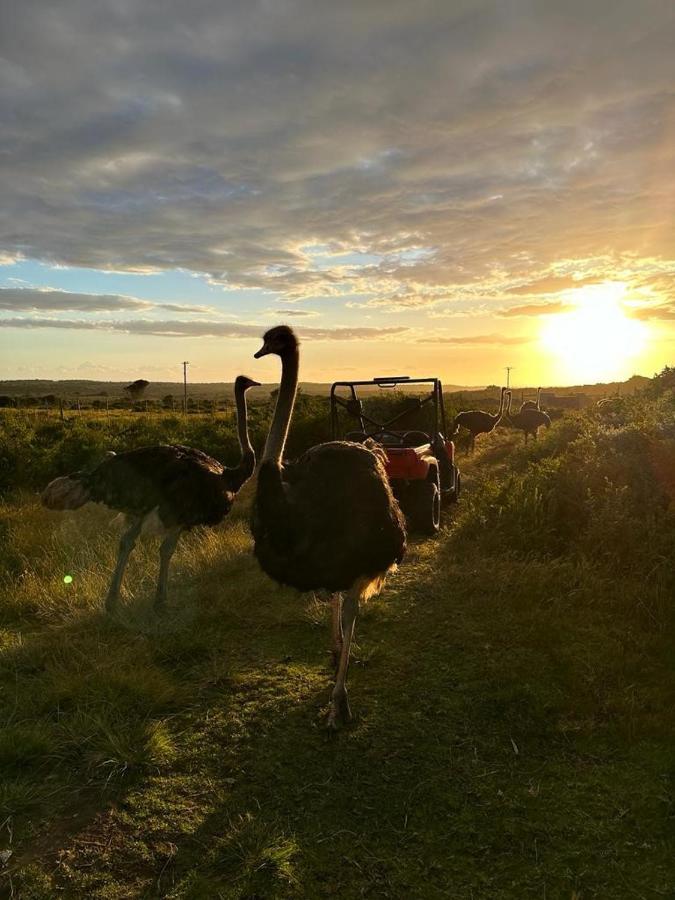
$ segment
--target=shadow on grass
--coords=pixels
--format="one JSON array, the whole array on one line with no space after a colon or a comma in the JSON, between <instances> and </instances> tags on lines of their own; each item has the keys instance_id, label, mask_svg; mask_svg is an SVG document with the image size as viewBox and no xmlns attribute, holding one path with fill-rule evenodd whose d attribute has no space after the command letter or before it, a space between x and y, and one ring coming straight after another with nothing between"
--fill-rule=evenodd
<instances>
[{"instance_id":1,"label":"shadow on grass","mask_svg":"<svg viewBox=\"0 0 675 900\"><path fill-rule=\"evenodd\" d=\"M322 714L330 692L327 611L292 592L278 589L259 573L234 525L219 536L187 543L174 576L174 608L166 622L152 626L142 599L129 601L119 624L89 612L25 638L33 668L20 671L45 697L23 717L28 724L51 714L53 728L73 728L72 756L57 763L56 783L61 791L89 776L94 800L74 829L44 827L13 877L23 896L225 898L355 897L430 898L667 895L675 877L672 820L672 671L662 659L663 639L611 595L612 586L567 560L547 561L500 556L488 560L450 532L433 541L415 543L405 565L359 619L350 682L355 721L332 739L324 732ZM127 741L123 752L77 717L83 711L113 720L115 739ZM48 801L41 787L43 808L63 823L67 797ZM106 795L107 760L130 760L126 772L114 763ZM31 751L39 758L39 734Z\"/></svg>"}]
</instances>

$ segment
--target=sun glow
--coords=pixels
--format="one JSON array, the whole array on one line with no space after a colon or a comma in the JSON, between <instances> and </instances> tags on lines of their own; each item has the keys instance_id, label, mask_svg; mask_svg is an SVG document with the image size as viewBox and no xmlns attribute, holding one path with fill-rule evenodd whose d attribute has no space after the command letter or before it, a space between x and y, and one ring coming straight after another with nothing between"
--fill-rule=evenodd
<instances>
[{"instance_id":1,"label":"sun glow","mask_svg":"<svg viewBox=\"0 0 675 900\"><path fill-rule=\"evenodd\" d=\"M608 282L589 286L576 290L566 303L573 307L570 311L552 316L544 322L540 336L541 345L558 357L565 377L578 383L614 380L629 377L633 360L644 348L648 335L648 328L644 323L629 317L623 301L627 287L625 283Z\"/></svg>"}]
</instances>

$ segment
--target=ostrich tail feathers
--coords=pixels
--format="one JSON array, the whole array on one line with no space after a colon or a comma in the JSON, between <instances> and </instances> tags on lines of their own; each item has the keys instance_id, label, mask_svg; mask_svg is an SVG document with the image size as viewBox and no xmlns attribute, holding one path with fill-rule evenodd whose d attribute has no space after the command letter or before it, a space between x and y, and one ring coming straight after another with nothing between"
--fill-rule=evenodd
<instances>
[{"instance_id":1,"label":"ostrich tail feathers","mask_svg":"<svg viewBox=\"0 0 675 900\"><path fill-rule=\"evenodd\" d=\"M76 476L64 476L55 479L49 483L42 493L41 498L43 505L49 509L56 510L78 509L86 503L90 498L88 490Z\"/></svg>"}]
</instances>

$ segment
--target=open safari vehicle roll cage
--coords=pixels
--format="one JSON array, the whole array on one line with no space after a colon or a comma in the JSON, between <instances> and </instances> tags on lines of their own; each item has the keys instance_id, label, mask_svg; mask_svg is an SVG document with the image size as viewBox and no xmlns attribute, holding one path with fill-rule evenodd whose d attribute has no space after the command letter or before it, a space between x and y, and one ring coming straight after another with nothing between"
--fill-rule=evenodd
<instances>
[{"instance_id":1,"label":"open safari vehicle roll cage","mask_svg":"<svg viewBox=\"0 0 675 900\"><path fill-rule=\"evenodd\" d=\"M406 376L387 376L367 380L334 382L330 392L330 409L332 438L362 443L371 438L385 451L387 473L396 496L412 528L427 533L435 533L440 526L441 499L451 501L458 500L460 488L460 474L455 464L453 442L447 438L447 428L441 380L435 377L413 378ZM379 422L366 412L357 391L359 387L395 388L399 386L408 387L412 385L430 385L430 393L422 397L410 396L407 407L385 422ZM428 405L433 406L433 426L427 431L397 429L396 424ZM359 430L340 434L340 410L360 425ZM348 390L348 397L340 396L339 390Z\"/></svg>"}]
</instances>

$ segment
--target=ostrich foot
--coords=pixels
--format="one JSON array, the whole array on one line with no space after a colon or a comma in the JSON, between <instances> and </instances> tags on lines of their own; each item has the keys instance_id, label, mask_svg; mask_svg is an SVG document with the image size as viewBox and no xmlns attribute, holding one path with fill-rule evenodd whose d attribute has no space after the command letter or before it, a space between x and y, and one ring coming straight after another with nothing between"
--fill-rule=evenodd
<instances>
[{"instance_id":1,"label":"ostrich foot","mask_svg":"<svg viewBox=\"0 0 675 900\"><path fill-rule=\"evenodd\" d=\"M341 724L346 724L352 721L352 715L346 689L340 691L334 691L330 704L327 722L327 728L331 731L335 731L339 728Z\"/></svg>"}]
</instances>

